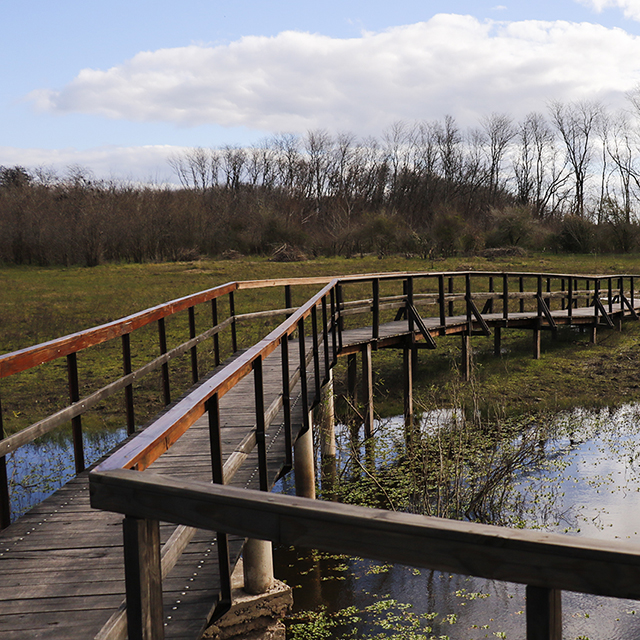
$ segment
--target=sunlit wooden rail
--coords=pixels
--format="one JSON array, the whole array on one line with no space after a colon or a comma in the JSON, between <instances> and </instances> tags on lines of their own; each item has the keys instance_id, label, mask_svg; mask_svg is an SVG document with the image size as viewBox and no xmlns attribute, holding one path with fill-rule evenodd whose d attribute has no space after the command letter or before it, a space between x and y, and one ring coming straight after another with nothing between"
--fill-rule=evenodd
<instances>
[{"instance_id":1,"label":"sunlit wooden rail","mask_svg":"<svg viewBox=\"0 0 640 640\"><path fill-rule=\"evenodd\" d=\"M18 575L0 586L0 634L4 637L61 637L87 637L88 629L99 638L125 637L128 622L128 638L198 637L204 625L229 602L229 575L246 536L304 544L346 553L354 550L345 528L362 533L369 522L372 535L432 549L415 560L382 542L373 557L528 584L528 638L559 638L559 592L564 589L622 597L638 597L636 587L613 586L613 580L599 581L598 592L587 577L567 578L581 561L601 576L615 573L623 563L635 568L635 554L618 546L527 532L520 535L505 529L400 516L269 495L258 497L237 487L270 490L278 476L292 467L292 445L311 428L309 413L339 356L360 353L370 364L372 349L399 348L413 355L418 348L437 348L437 336L461 334L464 372L469 373L470 335L493 335L499 352L501 330L516 327L533 331L533 357L540 357L540 333L563 325L587 327L595 341L598 326L615 327L626 317L637 318L636 275L590 276L567 274L454 272L372 274L345 277L233 282L149 309L123 319L0 357L0 379L60 358L66 358L71 405L7 437L0 424L0 514L5 532L0 534L0 573ZM12 525L5 455L72 421L77 479ZM122 393L129 440L88 475L85 471L81 416L115 393ZM123 376L81 398L77 356L86 350L120 339ZM153 372L159 372L165 410L145 428L137 433L133 383ZM159 355L133 371L130 335L152 324L157 324ZM270 288L284 289L284 306L236 313L238 292ZM182 354L190 354L192 389L172 403L168 365ZM285 316L284 321L244 351L238 349L241 324ZM193 568L193 548L216 561L196 561L208 584L190 599L180 574ZM28 581L41 574L47 561L55 579L64 572L67 596L52 597ZM186 312L189 339L168 349L165 320ZM198 346L211 342L215 369L204 377L199 374ZM292 302L292 289L313 286L322 288L296 307ZM199 335L196 330L196 309L210 306L210 326ZM316 526L316 536L308 532L308 517L341 524ZM107 559L101 577L89 570L98 557ZM432 540L445 530L449 552ZM229 336L229 353L221 354L220 336ZM89 511L87 485L92 489L92 505L102 511ZM563 564L558 549L578 560ZM201 482L211 481L225 487L203 489ZM81 574L95 587L90 598ZM64 541L80 538L83 543L64 546ZM124 543L119 530L121 517L124 513ZM472 560L487 555L486 564ZM201 530L218 531L213 538ZM371 406L364 424L372 421ZM375 527L384 520L384 533ZM124 544L125 567L120 560ZM225 320L220 318L223 299Z\"/></svg>"}]
</instances>

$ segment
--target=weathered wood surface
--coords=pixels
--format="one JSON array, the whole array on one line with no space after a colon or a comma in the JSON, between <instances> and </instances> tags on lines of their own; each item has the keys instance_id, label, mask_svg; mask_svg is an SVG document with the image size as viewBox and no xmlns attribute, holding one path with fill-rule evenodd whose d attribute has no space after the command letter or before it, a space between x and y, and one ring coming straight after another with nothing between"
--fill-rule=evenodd
<instances>
[{"instance_id":1,"label":"weathered wood surface","mask_svg":"<svg viewBox=\"0 0 640 640\"><path fill-rule=\"evenodd\" d=\"M92 510L89 505L87 475L82 474L0 534L0 638L89 638L97 635L110 618L115 637L122 637L123 617L117 615L125 594L122 555L122 518L116 514ZM215 606L219 581L215 538L210 532L196 531L191 543L164 580L165 629L168 638L197 638L207 617ZM249 375L237 385L228 389L221 400L223 458L229 471L236 462L242 462L232 484L238 487L257 488L258 480L256 451L240 456L233 452L255 426L255 412L253 406L253 376ZM210 481L208 419L203 415L172 447L151 466L151 471L169 474L179 480ZM285 461L281 410L272 402L281 391L280 349L276 349L264 360L265 406L279 412L268 432L269 480L271 485ZM439 318L423 317L426 327L432 335L462 333L469 329L467 316L447 317L443 326ZM379 324L378 346L394 346L408 337L407 320ZM567 310L552 310L551 314L557 324L593 324L595 311L592 307L573 309L570 319ZM343 353L356 352L371 339L371 327L346 331L343 336ZM508 326L531 327L539 318L532 312L509 312ZM506 327L501 311L482 316L490 326ZM301 405L292 394L294 432L302 424ZM314 394L314 361L310 360L307 368L309 396ZM231 555L234 560L240 552L242 541L236 538L231 541ZM164 543L175 530L175 526L163 525L160 532ZM297 348L290 344L291 373L296 369ZM640 303L637 298L632 305L636 310ZM614 310L614 317L624 312Z\"/></svg>"}]
</instances>

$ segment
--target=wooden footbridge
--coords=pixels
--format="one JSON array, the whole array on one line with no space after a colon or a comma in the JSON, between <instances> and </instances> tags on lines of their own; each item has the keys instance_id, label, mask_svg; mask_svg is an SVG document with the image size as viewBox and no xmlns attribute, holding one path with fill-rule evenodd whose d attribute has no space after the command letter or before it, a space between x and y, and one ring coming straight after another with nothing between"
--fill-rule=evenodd
<instances>
[{"instance_id":1,"label":"wooden footbridge","mask_svg":"<svg viewBox=\"0 0 640 640\"><path fill-rule=\"evenodd\" d=\"M456 272L384 274L328 278L233 282L143 311L132 316L0 357L0 379L61 359L66 362L69 385L69 405L10 436L0 429L0 638L17 638L200 638L207 625L230 606L230 574L245 544L245 574L255 591L269 587L269 547L261 540L303 546L527 585L527 638L561 638L561 589L640 600L640 549L635 545L488 526L316 501L312 411L331 382L331 371L340 356L348 356L351 372L357 353L362 353L366 405L365 432L371 435L373 420L371 357L375 349L396 348L404 350L406 415L410 420L412 368L418 348L437 348L437 336L461 334L463 371L469 375L470 336L493 334L497 353L504 329L516 328L532 330L534 357L540 357L540 333L567 326L588 328L594 341L598 327L618 327L628 317L638 318L634 275L582 276L567 274ZM13 523L5 456L71 421L77 477ZM89 471L85 469L81 418L113 394L122 394L129 438ZM121 341L122 376L81 397L78 363L86 354L114 341ZM145 428L136 428L136 384L151 374L159 375L165 407ZM132 337L156 324L160 354L133 370ZM180 356L190 357L192 386L177 400L171 402L170 369ZM259 293L256 304L275 288L284 289L284 308L235 310L241 296ZM188 339L168 349L166 322L185 314ZM297 497L268 493L278 478L295 467ZM241 350L243 325L272 323ZM323 456L336 455L331 425L318 435ZM200 376L198 357L207 347L213 354L213 370ZM197 334L195 322L210 307L208 328Z\"/></svg>"}]
</instances>

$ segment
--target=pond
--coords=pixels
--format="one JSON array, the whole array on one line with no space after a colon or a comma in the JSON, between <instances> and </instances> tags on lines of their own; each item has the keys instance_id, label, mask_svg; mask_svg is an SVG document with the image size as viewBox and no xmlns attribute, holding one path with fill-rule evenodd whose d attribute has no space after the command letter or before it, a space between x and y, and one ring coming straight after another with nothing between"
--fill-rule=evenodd
<instances>
[{"instance_id":1,"label":"pond","mask_svg":"<svg viewBox=\"0 0 640 640\"><path fill-rule=\"evenodd\" d=\"M399 510L472 518L491 523L540 528L580 536L637 540L640 533L640 405L628 405L612 410L591 411L577 410L505 427L505 433L496 438L491 435L478 446L470 444L480 434L496 429L494 425L471 425L462 414L443 410L426 412L409 436L400 417L376 422L376 450L361 445L348 427L338 427L338 467L342 496L357 502L371 496L378 507L390 503ZM289 638L370 638L437 639L524 638L524 586L366 560L277 547L275 554L277 576L294 587L295 610L288 629ZM12 483L12 503L14 519L47 496L74 474L71 438L63 435L23 447L8 457L8 473ZM563 597L564 638L603 638L628 640L640 637L640 603L564 592ZM126 436L124 429L84 435L87 463L97 460ZM403 475L417 462L423 471L430 465L431 476L405 484ZM292 474L279 482L276 491L294 493ZM434 453L445 453L449 454L433 465ZM413 458L406 456L409 447L416 447ZM385 491L377 490L373 477Z\"/></svg>"},{"instance_id":2,"label":"pond","mask_svg":"<svg viewBox=\"0 0 640 640\"><path fill-rule=\"evenodd\" d=\"M443 478L446 483L460 487L457 494L448 490L448 498L455 497L459 517L471 505L478 504L473 493L486 490L479 477L500 477L476 513L486 522L536 528L596 538L637 540L640 532L640 406L630 405L613 410L592 411L578 410L527 423L522 434L488 447L480 464L476 455ZM288 638L449 638L454 639L501 638L521 638L525 636L525 587L519 585L351 558L281 548L276 550L278 576L294 587L294 612L288 628ZM602 638L631 640L640 637L640 602L563 592L563 637L573 639ZM406 434L401 417L378 422L375 456L376 474L382 477L384 467L400 470L399 462L406 454ZM464 428L464 418L449 411L426 412L419 426L421 442L439 440L438 431L458 432ZM354 451L348 428L341 427L338 434L340 456L338 473L346 474ZM292 481L289 477L278 488L283 492L292 492ZM345 484L359 488L353 477ZM391 496L401 503L401 496L396 492ZM432 514L437 498L431 497ZM408 507L416 506L415 494ZM359 448L363 460L367 452ZM417 500L424 507L429 502Z\"/></svg>"}]
</instances>

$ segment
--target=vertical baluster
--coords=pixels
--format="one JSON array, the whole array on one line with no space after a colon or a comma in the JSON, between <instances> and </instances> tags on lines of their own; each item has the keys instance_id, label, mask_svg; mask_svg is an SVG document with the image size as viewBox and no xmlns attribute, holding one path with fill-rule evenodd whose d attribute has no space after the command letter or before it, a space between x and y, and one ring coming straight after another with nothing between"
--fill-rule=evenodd
<instances>
[{"instance_id":1,"label":"vertical baluster","mask_svg":"<svg viewBox=\"0 0 640 640\"><path fill-rule=\"evenodd\" d=\"M171 402L169 368L168 361L162 364L161 370L163 397L165 406L168 406ZM166 334L165 319L161 317L158 321L159 341L160 352L162 356L167 353L167 345Z\"/></svg>"},{"instance_id":2,"label":"vertical baluster","mask_svg":"<svg viewBox=\"0 0 640 640\"><path fill-rule=\"evenodd\" d=\"M623 276L618 278L619 300L620 304L621 318L625 317L624 316L624 280Z\"/></svg>"},{"instance_id":3,"label":"vertical baluster","mask_svg":"<svg viewBox=\"0 0 640 640\"><path fill-rule=\"evenodd\" d=\"M314 405L317 405L320 401L321 389L320 366L319 358L318 335L317 308L315 304L311 310L312 328L312 344L314 368L314 380L315 392Z\"/></svg>"},{"instance_id":4,"label":"vertical baluster","mask_svg":"<svg viewBox=\"0 0 640 640\"><path fill-rule=\"evenodd\" d=\"M213 337L214 353L214 361L216 367L220 365L219 333L215 333ZM216 327L218 324L218 317L217 298L213 298L211 301L212 323L212 327Z\"/></svg>"},{"instance_id":5,"label":"vertical baluster","mask_svg":"<svg viewBox=\"0 0 640 640\"><path fill-rule=\"evenodd\" d=\"M414 320L410 308L414 304L413 281L413 277L408 277L406 280L406 301L407 309L408 329L409 333L414 331Z\"/></svg>"},{"instance_id":6,"label":"vertical baluster","mask_svg":"<svg viewBox=\"0 0 640 640\"><path fill-rule=\"evenodd\" d=\"M262 356L260 355L253 361L254 381L254 389L256 420L256 443L258 454L259 466L258 464L260 489L262 491L268 491L268 476L266 446L264 396L264 387L262 361Z\"/></svg>"},{"instance_id":7,"label":"vertical baluster","mask_svg":"<svg viewBox=\"0 0 640 640\"><path fill-rule=\"evenodd\" d=\"M338 359L338 345L337 332L336 311L335 288L332 288L330 298L331 325L333 360L333 365L336 366Z\"/></svg>"},{"instance_id":8,"label":"vertical baluster","mask_svg":"<svg viewBox=\"0 0 640 640\"><path fill-rule=\"evenodd\" d=\"M613 311L613 294L612 279L613 278L609 277L607 282L608 286L608 306L610 315Z\"/></svg>"},{"instance_id":9,"label":"vertical baluster","mask_svg":"<svg viewBox=\"0 0 640 640\"><path fill-rule=\"evenodd\" d=\"M546 289L547 293L551 293L551 278L548 277L546 280ZM546 303L549 310L551 311L551 306L552 308L551 302L551 298L549 295L546 299Z\"/></svg>"},{"instance_id":10,"label":"vertical baluster","mask_svg":"<svg viewBox=\"0 0 640 640\"><path fill-rule=\"evenodd\" d=\"M197 345L194 345L190 350L192 375L192 381L194 384L199 380L198 368ZM188 307L189 333L190 339L196 338L195 313L195 307Z\"/></svg>"},{"instance_id":11,"label":"vertical baluster","mask_svg":"<svg viewBox=\"0 0 640 640\"><path fill-rule=\"evenodd\" d=\"M219 406L219 398L217 392L206 402L205 406L208 416L212 471L212 481L216 484L224 484L224 477ZM227 533L217 531L216 536L218 551L219 572L221 580L221 599L220 606L226 610L230 608L232 600L231 593L231 568Z\"/></svg>"},{"instance_id":12,"label":"vertical baluster","mask_svg":"<svg viewBox=\"0 0 640 640\"><path fill-rule=\"evenodd\" d=\"M472 329L472 321L471 298L471 278L469 273L465 273L465 292L466 312L467 330L469 335L471 335Z\"/></svg>"},{"instance_id":13,"label":"vertical baluster","mask_svg":"<svg viewBox=\"0 0 640 640\"><path fill-rule=\"evenodd\" d=\"M327 323L327 301L326 296L323 296L321 301L322 307L322 328L324 352L324 375L323 384L329 381L331 365L329 353L329 341Z\"/></svg>"},{"instance_id":14,"label":"vertical baluster","mask_svg":"<svg viewBox=\"0 0 640 640\"><path fill-rule=\"evenodd\" d=\"M527 640L562 640L562 621L561 590L526 585L526 622Z\"/></svg>"},{"instance_id":15,"label":"vertical baluster","mask_svg":"<svg viewBox=\"0 0 640 640\"><path fill-rule=\"evenodd\" d=\"M444 275L440 274L438 277L438 295L439 313L441 329L440 330L440 335L445 335L446 331L446 319L445 296Z\"/></svg>"},{"instance_id":16,"label":"vertical baluster","mask_svg":"<svg viewBox=\"0 0 640 640\"><path fill-rule=\"evenodd\" d=\"M81 416L77 416L72 419L72 426L74 453L75 467L76 473L80 473L85 469L83 440L82 435L82 425ZM67 364L69 393L71 405L79 400L79 389L77 365L77 356L75 352L67 355Z\"/></svg>"},{"instance_id":17,"label":"vertical baluster","mask_svg":"<svg viewBox=\"0 0 640 640\"><path fill-rule=\"evenodd\" d=\"M448 293L453 295L454 291L454 278L449 276L448 281ZM448 314L451 318L454 314L454 301L450 300L448 304Z\"/></svg>"},{"instance_id":18,"label":"vertical baluster","mask_svg":"<svg viewBox=\"0 0 640 640\"><path fill-rule=\"evenodd\" d=\"M567 311L570 325L572 322L572 316L574 305L574 285L575 283L574 278L570 277L568 280L568 290Z\"/></svg>"},{"instance_id":19,"label":"vertical baluster","mask_svg":"<svg viewBox=\"0 0 640 640\"><path fill-rule=\"evenodd\" d=\"M561 291L563 294L561 298L561 310L565 310L566 306L566 301L564 295L566 283L565 278L561 278Z\"/></svg>"},{"instance_id":20,"label":"vertical baluster","mask_svg":"<svg viewBox=\"0 0 640 640\"><path fill-rule=\"evenodd\" d=\"M488 313L493 313L494 303L493 297L488 300L488 302L487 309ZM495 293L494 284L494 279L493 277L489 277L489 293Z\"/></svg>"},{"instance_id":21,"label":"vertical baluster","mask_svg":"<svg viewBox=\"0 0 640 640\"><path fill-rule=\"evenodd\" d=\"M519 304L519 310L521 313L524 312L525 308L525 302L523 297L520 297ZM520 293L524 293L524 279L521 275L521 277L519 277L519 289Z\"/></svg>"},{"instance_id":22,"label":"vertical baluster","mask_svg":"<svg viewBox=\"0 0 640 640\"><path fill-rule=\"evenodd\" d=\"M287 335L282 337L281 346L282 382L283 418L284 426L285 448L285 467L290 470L293 462L292 453L291 414L290 393L289 345L289 340Z\"/></svg>"},{"instance_id":23,"label":"vertical baluster","mask_svg":"<svg viewBox=\"0 0 640 640\"><path fill-rule=\"evenodd\" d=\"M6 457L1 455L0 460L0 529L3 529L9 526L10 522L10 500L8 488L8 481L6 469ZM5 434L3 424L2 405L0 399L0 440L5 439Z\"/></svg>"},{"instance_id":24,"label":"vertical baluster","mask_svg":"<svg viewBox=\"0 0 640 640\"><path fill-rule=\"evenodd\" d=\"M232 352L236 353L238 349L237 344L237 335L235 313L235 302L234 293L233 291L229 293L229 315L232 320L231 326L232 346Z\"/></svg>"},{"instance_id":25,"label":"vertical baluster","mask_svg":"<svg viewBox=\"0 0 640 640\"><path fill-rule=\"evenodd\" d=\"M299 345L300 375L300 384L303 419L303 427L302 432L307 430L312 427L309 422L309 412L308 393L307 382L306 359L306 352L304 324L304 318L300 318L297 324Z\"/></svg>"},{"instance_id":26,"label":"vertical baluster","mask_svg":"<svg viewBox=\"0 0 640 640\"><path fill-rule=\"evenodd\" d=\"M372 309L372 339L376 342L379 337L380 308L379 307L380 303L379 292L379 279L375 278L372 281L373 306Z\"/></svg>"},{"instance_id":27,"label":"vertical baluster","mask_svg":"<svg viewBox=\"0 0 640 640\"><path fill-rule=\"evenodd\" d=\"M292 301L292 296L291 285L285 285L285 308L290 310L293 306ZM289 312L287 315L286 313L286 318L288 318L292 315Z\"/></svg>"},{"instance_id":28,"label":"vertical baluster","mask_svg":"<svg viewBox=\"0 0 640 640\"><path fill-rule=\"evenodd\" d=\"M509 306L509 295L508 276L505 272L503 275L503 293L502 291L503 298L502 303L503 301L503 318L505 322L505 326L508 322Z\"/></svg>"},{"instance_id":29,"label":"vertical baluster","mask_svg":"<svg viewBox=\"0 0 640 640\"><path fill-rule=\"evenodd\" d=\"M629 299L631 307L635 310L635 296L634 281L634 277L630 275L629 282L629 293L630 299Z\"/></svg>"},{"instance_id":30,"label":"vertical baluster","mask_svg":"<svg viewBox=\"0 0 640 640\"><path fill-rule=\"evenodd\" d=\"M135 431L135 419L134 410L133 389L133 385L130 384L125 387L125 404L127 423L127 431L128 435L132 435ZM130 334L122 334L122 341L123 363L123 371L125 376L132 373L132 367L130 343Z\"/></svg>"},{"instance_id":31,"label":"vertical baluster","mask_svg":"<svg viewBox=\"0 0 640 640\"><path fill-rule=\"evenodd\" d=\"M594 309L594 323L596 324L598 323L599 311L598 307L596 304L596 300L599 300L600 296L600 279L594 279L593 305Z\"/></svg>"},{"instance_id":32,"label":"vertical baluster","mask_svg":"<svg viewBox=\"0 0 640 640\"><path fill-rule=\"evenodd\" d=\"M343 289L341 284L337 284L336 287L337 326L338 340L338 352L342 351L343 345L342 332L344 329L344 319L342 315L343 301Z\"/></svg>"}]
</instances>

